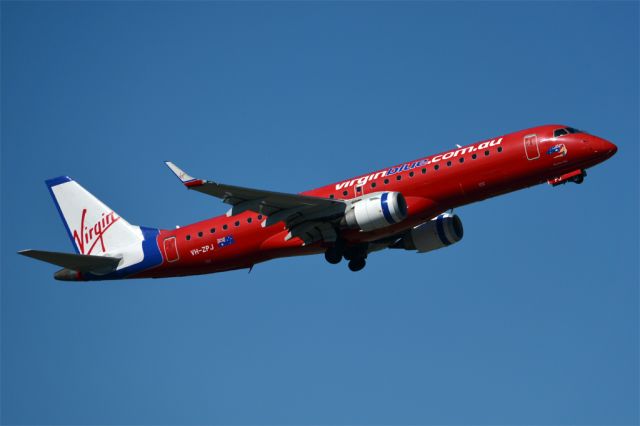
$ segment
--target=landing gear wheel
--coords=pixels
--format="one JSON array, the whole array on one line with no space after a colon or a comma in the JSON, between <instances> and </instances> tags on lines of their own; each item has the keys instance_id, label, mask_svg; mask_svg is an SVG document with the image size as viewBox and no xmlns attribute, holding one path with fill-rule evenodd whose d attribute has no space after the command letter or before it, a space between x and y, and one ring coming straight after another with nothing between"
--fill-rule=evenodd
<instances>
[{"instance_id":1,"label":"landing gear wheel","mask_svg":"<svg viewBox=\"0 0 640 426\"><path fill-rule=\"evenodd\" d=\"M333 264L339 264L342 259L342 255L339 251L330 249L325 252L325 258L328 263Z\"/></svg>"},{"instance_id":2,"label":"landing gear wheel","mask_svg":"<svg viewBox=\"0 0 640 426\"><path fill-rule=\"evenodd\" d=\"M584 180L584 179L587 175L587 174L586 170L582 170L580 174L571 178L570 181L575 183L578 184L582 184Z\"/></svg>"},{"instance_id":3,"label":"landing gear wheel","mask_svg":"<svg viewBox=\"0 0 640 426\"><path fill-rule=\"evenodd\" d=\"M348 266L351 271L356 272L362 270L366 265L366 260L363 258L356 258L358 259L353 259L349 261Z\"/></svg>"}]
</instances>

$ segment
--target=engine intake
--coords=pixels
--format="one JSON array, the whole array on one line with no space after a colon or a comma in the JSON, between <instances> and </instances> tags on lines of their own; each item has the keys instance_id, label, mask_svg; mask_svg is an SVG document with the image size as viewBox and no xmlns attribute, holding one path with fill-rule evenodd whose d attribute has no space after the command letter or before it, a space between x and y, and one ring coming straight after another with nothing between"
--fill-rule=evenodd
<instances>
[{"instance_id":1,"label":"engine intake","mask_svg":"<svg viewBox=\"0 0 640 426\"><path fill-rule=\"evenodd\" d=\"M352 208L345 214L345 219L346 225L352 228L358 228L364 231L369 231L386 227L400 222L407 217L407 204L405 199L401 193L397 192L382 192L368 195L353 204Z\"/></svg>"},{"instance_id":2,"label":"engine intake","mask_svg":"<svg viewBox=\"0 0 640 426\"><path fill-rule=\"evenodd\" d=\"M464 232L461 220L457 215L449 213L444 213L429 221L414 227L399 243L400 247L410 250L416 250L420 253L431 251L459 242L463 237Z\"/></svg>"}]
</instances>

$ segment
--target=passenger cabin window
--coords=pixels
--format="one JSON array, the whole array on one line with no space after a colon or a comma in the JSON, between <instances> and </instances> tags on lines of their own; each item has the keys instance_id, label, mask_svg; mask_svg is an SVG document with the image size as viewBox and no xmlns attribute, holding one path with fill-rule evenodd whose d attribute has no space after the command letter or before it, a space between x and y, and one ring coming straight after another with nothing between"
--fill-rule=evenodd
<instances>
[{"instance_id":1,"label":"passenger cabin window","mask_svg":"<svg viewBox=\"0 0 640 426\"><path fill-rule=\"evenodd\" d=\"M198 233L198 237L201 237L199 238L203 237L203 232L201 231L199 232Z\"/></svg>"}]
</instances>

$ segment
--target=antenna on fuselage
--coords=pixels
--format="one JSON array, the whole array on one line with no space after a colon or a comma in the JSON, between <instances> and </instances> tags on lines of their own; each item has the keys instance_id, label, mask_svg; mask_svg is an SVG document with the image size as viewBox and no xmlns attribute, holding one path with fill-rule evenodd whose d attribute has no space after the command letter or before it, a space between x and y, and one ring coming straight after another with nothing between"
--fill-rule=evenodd
<instances>
[{"instance_id":1,"label":"antenna on fuselage","mask_svg":"<svg viewBox=\"0 0 640 426\"><path fill-rule=\"evenodd\" d=\"M457 148L462 148L461 145L457 144L455 144Z\"/></svg>"}]
</instances>

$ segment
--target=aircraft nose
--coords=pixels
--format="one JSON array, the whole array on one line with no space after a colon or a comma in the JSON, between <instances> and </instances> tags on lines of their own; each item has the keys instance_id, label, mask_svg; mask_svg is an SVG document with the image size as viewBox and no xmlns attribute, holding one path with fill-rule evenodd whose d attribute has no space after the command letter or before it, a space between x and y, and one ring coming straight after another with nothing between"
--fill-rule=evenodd
<instances>
[{"instance_id":1,"label":"aircraft nose","mask_svg":"<svg viewBox=\"0 0 640 426\"><path fill-rule=\"evenodd\" d=\"M617 151L617 146L611 142L599 137L594 137L592 141L591 146L595 153L599 154L604 155L608 158L614 155Z\"/></svg>"},{"instance_id":2,"label":"aircraft nose","mask_svg":"<svg viewBox=\"0 0 640 426\"><path fill-rule=\"evenodd\" d=\"M607 146L607 153L609 157L613 156L617 151L617 149L618 149L616 145L608 141L604 141Z\"/></svg>"}]
</instances>

